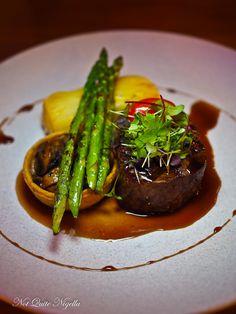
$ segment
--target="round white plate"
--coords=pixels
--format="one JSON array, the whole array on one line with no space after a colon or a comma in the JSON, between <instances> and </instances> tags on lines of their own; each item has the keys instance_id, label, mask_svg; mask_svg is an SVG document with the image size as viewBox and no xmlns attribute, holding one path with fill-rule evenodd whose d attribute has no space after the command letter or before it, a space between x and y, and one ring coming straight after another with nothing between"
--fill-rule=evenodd
<instances>
[{"instance_id":1,"label":"round white plate","mask_svg":"<svg viewBox=\"0 0 236 314\"><path fill-rule=\"evenodd\" d=\"M82 313L137 313L181 313L198 312L218 307L236 301L236 270L235 266L236 254L236 218L231 216L236 207L235 197L236 185L235 141L236 129L236 102L236 51L208 42L179 35L166 33L134 31L119 31L87 34L57 41L29 50L10 59L0 65L0 120L13 115L23 105L45 97L56 90L69 90L83 85L91 66L97 58L102 47L107 47L111 60L118 55L124 56L124 67L121 74L137 74L149 77L160 89L165 98L181 103L185 103L188 112L192 103L200 99L216 105L221 111L217 126L209 132L209 138L214 150L216 168L222 182L216 205L206 215L189 227L171 231L158 231L132 239L110 242L74 237L64 234L54 237L49 229L33 220L21 206L17 198L15 188L16 177L21 169L26 150L38 139L44 135L41 126L41 107L39 103L32 111L19 113L11 122L4 126L4 132L16 138L12 144L0 145L0 174L1 232L0 245L1 251L0 274L1 278L0 293L4 299L16 305L20 304L34 311L50 313ZM109 264L121 270L104 272L98 270ZM211 234L216 226L222 226L227 223L221 231L204 241ZM199 242L202 243L178 255L174 254ZM93 271L83 270L82 267L95 269ZM147 261L160 261L149 265ZM180 91L173 94L173 89Z\"/></svg>"}]
</instances>

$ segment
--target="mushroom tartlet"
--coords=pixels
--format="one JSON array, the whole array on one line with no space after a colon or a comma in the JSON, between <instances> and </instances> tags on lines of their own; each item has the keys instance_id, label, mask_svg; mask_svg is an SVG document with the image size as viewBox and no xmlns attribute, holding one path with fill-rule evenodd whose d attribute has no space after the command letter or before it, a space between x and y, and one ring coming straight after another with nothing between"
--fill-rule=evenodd
<instances>
[{"instance_id":1,"label":"mushroom tartlet","mask_svg":"<svg viewBox=\"0 0 236 314\"><path fill-rule=\"evenodd\" d=\"M24 180L34 195L38 199L43 203L51 207L54 207L54 198L58 177L58 172L62 154L66 140L68 136L65 132L58 132L57 133L53 133L37 141L27 152L24 160L23 171ZM105 181L103 193L98 193L85 186L82 195L81 209L85 209L99 202L110 189L117 172L117 165L115 161L113 161L113 165L111 170Z\"/></svg>"}]
</instances>

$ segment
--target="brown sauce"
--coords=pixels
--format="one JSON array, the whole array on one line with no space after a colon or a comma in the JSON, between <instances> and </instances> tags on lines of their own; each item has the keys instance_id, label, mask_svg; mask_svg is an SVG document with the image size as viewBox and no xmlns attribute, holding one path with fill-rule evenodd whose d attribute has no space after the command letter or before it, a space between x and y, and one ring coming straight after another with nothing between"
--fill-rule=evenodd
<instances>
[{"instance_id":1,"label":"brown sauce","mask_svg":"<svg viewBox=\"0 0 236 314\"><path fill-rule=\"evenodd\" d=\"M173 88L166 88L166 90L170 93L176 94L178 92Z\"/></svg>"},{"instance_id":2,"label":"brown sauce","mask_svg":"<svg viewBox=\"0 0 236 314\"><path fill-rule=\"evenodd\" d=\"M0 144L10 144L14 142L14 137L10 136L11 135L6 135L4 131L3 132L3 127L7 124L8 124L14 120L18 114L27 112L31 111L34 107L34 106L38 104L43 100L38 100L34 102L33 103L24 105L17 110L13 116L14 117L9 118L9 117L4 118L0 124Z\"/></svg>"},{"instance_id":3,"label":"brown sauce","mask_svg":"<svg viewBox=\"0 0 236 314\"><path fill-rule=\"evenodd\" d=\"M32 104L28 104L24 105L17 110L17 113L29 112L30 111L34 108L35 104L36 103L30 103Z\"/></svg>"},{"instance_id":4,"label":"brown sauce","mask_svg":"<svg viewBox=\"0 0 236 314\"><path fill-rule=\"evenodd\" d=\"M14 138L12 136L8 135L5 134L3 130L3 126L8 122L9 118L5 118L0 124L0 144L9 144L13 142L14 142Z\"/></svg>"},{"instance_id":5,"label":"brown sauce","mask_svg":"<svg viewBox=\"0 0 236 314\"><path fill-rule=\"evenodd\" d=\"M222 226L218 226L214 228L214 233L217 233L221 231L222 230Z\"/></svg>"},{"instance_id":6,"label":"brown sauce","mask_svg":"<svg viewBox=\"0 0 236 314\"><path fill-rule=\"evenodd\" d=\"M101 271L114 271L119 270L117 268L111 265L108 265L106 266L102 268L101 267Z\"/></svg>"},{"instance_id":7,"label":"brown sauce","mask_svg":"<svg viewBox=\"0 0 236 314\"><path fill-rule=\"evenodd\" d=\"M66 212L61 228L63 232L73 235L97 239L119 239L137 236L158 230L171 230L185 227L190 225L205 215L214 205L216 201L221 182L214 167L214 157L212 148L206 136L208 130L214 127L217 123L220 112L218 109L211 105L201 101L193 104L190 116L191 121L201 130L201 141L205 144L207 153L208 165L203 180L201 192L185 206L181 209L170 215L161 216L143 217L127 213L121 209L113 198L103 200L102 202L91 208L80 212L78 219L73 219L70 212ZM20 202L23 207L33 219L46 226L51 228L51 219L52 209L42 204L34 197L25 184L21 173L17 176L16 191Z\"/></svg>"},{"instance_id":8,"label":"brown sauce","mask_svg":"<svg viewBox=\"0 0 236 314\"><path fill-rule=\"evenodd\" d=\"M164 256L158 259L150 260L140 264L134 264L129 266L117 267L110 265L105 266L101 268L89 267L69 264L61 263L57 261L49 259L34 253L21 246L9 238L2 232L0 230L0 235L7 241L22 251L42 261L58 266L75 270L90 271L106 272L111 271L121 271L134 269L143 267L162 262L169 259L182 254L204 243L211 238L217 233L219 232L227 225L231 222L231 220L235 215L236 210L234 210L231 218L227 219L221 226L216 227L217 229L204 238L201 239L197 242L191 245L180 250L169 255Z\"/></svg>"}]
</instances>

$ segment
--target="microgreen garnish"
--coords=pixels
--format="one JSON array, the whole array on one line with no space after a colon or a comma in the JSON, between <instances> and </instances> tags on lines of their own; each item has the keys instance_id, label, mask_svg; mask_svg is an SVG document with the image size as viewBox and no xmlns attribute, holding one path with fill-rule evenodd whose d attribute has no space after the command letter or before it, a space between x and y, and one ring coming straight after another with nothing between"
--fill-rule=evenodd
<instances>
[{"instance_id":1,"label":"microgreen garnish","mask_svg":"<svg viewBox=\"0 0 236 314\"><path fill-rule=\"evenodd\" d=\"M104 195L107 197L112 197L117 199L118 200L122 200L122 197L116 194L116 187L117 181L119 177L119 174L116 178L111 190L107 193Z\"/></svg>"},{"instance_id":2,"label":"microgreen garnish","mask_svg":"<svg viewBox=\"0 0 236 314\"><path fill-rule=\"evenodd\" d=\"M123 145L130 147L132 156L138 159L144 159L142 166L143 168L146 164L150 167L150 159L154 157L159 157L160 161L160 167L164 165L167 169L168 173L172 157L184 159L190 154L190 150L194 135L190 128L188 128L189 122L188 116L184 111L184 105L179 105L175 106L162 98L151 104L151 108L156 112L152 113L148 112L144 115L139 112L134 114L134 119L130 122L130 126L124 129L124 140Z\"/></svg>"}]
</instances>

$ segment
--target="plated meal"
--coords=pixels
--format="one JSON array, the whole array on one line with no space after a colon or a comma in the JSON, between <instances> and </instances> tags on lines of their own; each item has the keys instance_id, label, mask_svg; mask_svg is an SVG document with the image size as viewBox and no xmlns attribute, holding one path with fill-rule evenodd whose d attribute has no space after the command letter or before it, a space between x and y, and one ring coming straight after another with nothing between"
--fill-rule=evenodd
<instances>
[{"instance_id":1,"label":"plated meal","mask_svg":"<svg viewBox=\"0 0 236 314\"><path fill-rule=\"evenodd\" d=\"M123 312L152 313L184 313L209 311L234 302L235 298L235 184L235 126L235 52L227 48L194 38L169 33L130 31L114 31L92 34L85 34L49 43L29 50L0 64L0 81L1 91L0 106L1 202L0 239L2 272L1 277L1 297L13 304L16 296L29 297L32 301L36 296L52 303L58 295L81 301L80 313L109 313ZM68 200L60 224L60 232L55 236L52 230L54 201L57 190L60 159L70 132L70 125L77 112L87 79L102 47L109 48L109 69L117 56L122 55L124 64L115 82L112 109L106 111L105 121L108 113L112 115L112 139L109 151L109 167L102 193L88 187L86 168L81 202L77 219L73 217ZM164 143L156 139L154 119L159 126L167 115L159 116L164 108L170 110L170 129L166 128L161 138L171 130L179 115L188 120L187 135L192 134L194 141L199 143L197 151L191 149L192 145L187 147L188 156L171 156L168 164L168 155L156 155L156 145L149 145L143 150L134 128L142 138L153 140L164 151ZM187 197L179 187L189 187L185 180L191 181L194 176L201 182L199 191L177 209L167 188L176 183L179 199ZM23 160L29 160L28 173L32 181L27 186L23 176ZM164 204L158 208L152 204L159 203L161 199L173 206L161 214ZM147 122L154 128L149 138L143 125ZM172 146L181 134L180 130L170 141ZM152 194L156 186L166 192ZM53 314L56 308L48 307L43 310ZM145 192L151 199L151 206L143 197ZM53 155L58 163L51 164ZM58 309L57 313L63 312L64 308ZM68 314L75 310L67 308ZM73 164L77 154L73 154ZM49 161L53 168L48 169ZM187 173L192 171L192 177Z\"/></svg>"},{"instance_id":2,"label":"plated meal","mask_svg":"<svg viewBox=\"0 0 236 314\"><path fill-rule=\"evenodd\" d=\"M123 61L122 57L117 57L109 67L107 49L102 49L99 58L92 68L83 87L77 90L65 92L56 92L45 99L43 104L42 123L46 136L35 143L28 151L25 157L23 169L24 180L36 198L44 204L52 208L52 229L55 234L59 233L64 217L69 214L79 220L93 220L100 232L83 231L82 222L75 233L83 236L99 238L119 238L146 233L155 230L165 229L164 225L168 222L169 228L175 228L175 224L171 227L170 221L176 221L174 214L179 211L194 212L204 197L204 180L217 178L211 148L206 136L207 127L200 128L194 124L194 114L187 115L183 104L177 105L163 97L156 86L147 78L140 76L119 76ZM208 195L208 202L200 205L205 209L199 209L199 216L187 222L183 220L182 224L190 224L213 206L220 186L220 179ZM126 224L126 232L110 232L116 228L118 216L121 224ZM98 223L102 212L106 212L104 220ZM140 221L148 226L140 228ZM132 231L128 232L130 224Z\"/></svg>"}]
</instances>

